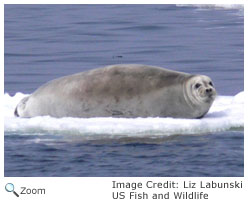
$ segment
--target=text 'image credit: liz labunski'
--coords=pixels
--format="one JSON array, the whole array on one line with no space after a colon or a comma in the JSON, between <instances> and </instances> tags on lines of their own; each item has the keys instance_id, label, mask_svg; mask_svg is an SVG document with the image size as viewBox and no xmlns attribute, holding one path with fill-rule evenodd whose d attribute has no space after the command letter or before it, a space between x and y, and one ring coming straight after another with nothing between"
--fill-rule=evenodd
<instances>
[{"instance_id":1,"label":"text 'image credit: liz labunski'","mask_svg":"<svg viewBox=\"0 0 248 207\"><path fill-rule=\"evenodd\" d=\"M235 190L242 189L243 185L242 181L223 182L207 181L208 182L202 181L195 182L191 181L182 181L178 182L174 181L156 182L152 181L140 182L124 182L112 181L112 199L118 199L139 200L152 199L156 200L163 199L186 200L188 199L195 200L203 200L210 199L211 196L208 190L213 189L231 189Z\"/></svg>"}]
</instances>

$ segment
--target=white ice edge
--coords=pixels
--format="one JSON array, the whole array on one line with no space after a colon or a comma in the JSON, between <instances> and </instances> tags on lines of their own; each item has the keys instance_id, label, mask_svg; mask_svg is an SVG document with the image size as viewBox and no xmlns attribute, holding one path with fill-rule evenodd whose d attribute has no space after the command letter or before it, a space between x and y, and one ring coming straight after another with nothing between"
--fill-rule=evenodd
<instances>
[{"instance_id":1,"label":"white ice edge","mask_svg":"<svg viewBox=\"0 0 248 207\"><path fill-rule=\"evenodd\" d=\"M182 7L194 7L202 9L229 9L227 10L232 9L242 10L244 9L244 5L242 4L178 4L175 6Z\"/></svg>"},{"instance_id":2,"label":"white ice edge","mask_svg":"<svg viewBox=\"0 0 248 207\"><path fill-rule=\"evenodd\" d=\"M15 96L9 96L9 94L4 94L4 128L6 134L46 135L47 134L61 135L84 136L89 137L101 135L107 135L107 137L121 136L132 137L150 137L167 136L179 134L201 134L217 132L229 130L235 128L240 128L244 127L244 92L240 92L235 96L218 96L208 113L203 119L186 119L164 118L133 118L135 119L120 118L54 118L47 116L43 117L25 118L14 117L14 109L19 101L28 94L17 93Z\"/></svg>"}]
</instances>

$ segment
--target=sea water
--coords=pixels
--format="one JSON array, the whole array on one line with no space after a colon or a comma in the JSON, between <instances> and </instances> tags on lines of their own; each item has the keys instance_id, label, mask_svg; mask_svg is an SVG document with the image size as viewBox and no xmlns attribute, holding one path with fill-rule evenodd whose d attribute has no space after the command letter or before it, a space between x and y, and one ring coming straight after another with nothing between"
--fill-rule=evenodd
<instances>
[{"instance_id":1,"label":"sea water","mask_svg":"<svg viewBox=\"0 0 248 207\"><path fill-rule=\"evenodd\" d=\"M243 176L244 172L244 135L243 131L244 127L243 49L243 7L239 5L5 5L5 84L4 105L5 155L5 176ZM65 75L107 65L122 63L133 63L155 65L190 73L207 75L211 77L219 94L207 115L201 119L147 118L126 119L122 118L54 118L47 116L27 119L14 117L14 110L18 102L41 85L50 80Z\"/></svg>"}]
</instances>

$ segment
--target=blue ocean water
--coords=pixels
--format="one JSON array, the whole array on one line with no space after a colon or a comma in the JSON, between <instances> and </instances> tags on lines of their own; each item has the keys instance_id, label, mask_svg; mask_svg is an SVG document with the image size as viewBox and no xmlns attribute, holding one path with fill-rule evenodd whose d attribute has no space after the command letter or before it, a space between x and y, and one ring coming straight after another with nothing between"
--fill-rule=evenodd
<instances>
[{"instance_id":1,"label":"blue ocean water","mask_svg":"<svg viewBox=\"0 0 248 207\"><path fill-rule=\"evenodd\" d=\"M61 76L111 64L132 63L155 65L190 73L203 74L211 77L220 96L234 96L244 90L244 18L242 6L238 6L180 5L5 5L5 73L5 94L13 95L13 100L17 97L16 92L30 94L41 85L48 81ZM136 176L244 176L244 138L243 127L231 127L227 130L213 131L190 135L176 132L172 135L162 135L156 136L150 133L146 136L131 136L127 133L117 137L99 133L93 136L88 134L76 133L56 133L66 127L68 122L63 123L55 133L47 128L28 128L11 121L5 129L5 176Z\"/></svg>"}]
</instances>

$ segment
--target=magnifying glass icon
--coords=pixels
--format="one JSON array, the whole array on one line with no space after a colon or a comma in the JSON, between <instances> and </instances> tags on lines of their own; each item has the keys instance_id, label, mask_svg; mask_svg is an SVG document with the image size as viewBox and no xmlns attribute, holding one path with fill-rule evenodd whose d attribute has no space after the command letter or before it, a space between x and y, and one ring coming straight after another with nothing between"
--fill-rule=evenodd
<instances>
[{"instance_id":1,"label":"magnifying glass icon","mask_svg":"<svg viewBox=\"0 0 248 207\"><path fill-rule=\"evenodd\" d=\"M18 198L19 196L14 190L14 185L11 183L7 183L5 186L5 190L8 192L13 192Z\"/></svg>"}]
</instances>

